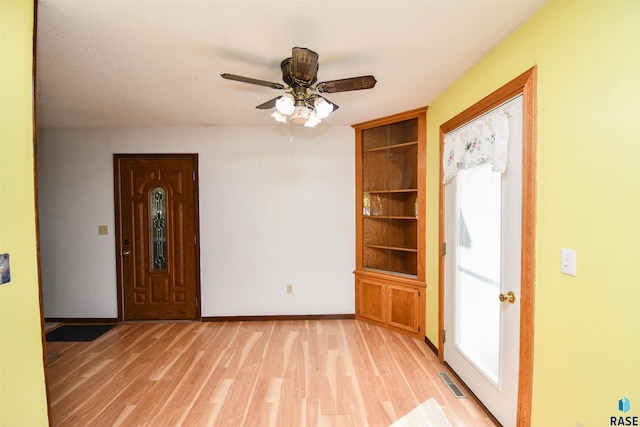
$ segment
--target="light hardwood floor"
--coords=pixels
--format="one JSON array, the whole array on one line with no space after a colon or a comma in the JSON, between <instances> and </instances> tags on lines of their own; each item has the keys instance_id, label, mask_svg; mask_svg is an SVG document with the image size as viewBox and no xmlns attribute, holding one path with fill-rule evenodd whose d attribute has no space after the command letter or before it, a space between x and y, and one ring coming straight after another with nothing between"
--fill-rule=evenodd
<instances>
[{"instance_id":1,"label":"light hardwood floor","mask_svg":"<svg viewBox=\"0 0 640 427\"><path fill-rule=\"evenodd\" d=\"M299 320L208 323L193 322L122 323L92 343L47 343L47 353L60 356L47 367L52 426L372 426L388 426L429 398L435 398L453 426L495 426L471 398L456 399L437 374L446 370L425 343L355 320Z\"/></svg>"}]
</instances>

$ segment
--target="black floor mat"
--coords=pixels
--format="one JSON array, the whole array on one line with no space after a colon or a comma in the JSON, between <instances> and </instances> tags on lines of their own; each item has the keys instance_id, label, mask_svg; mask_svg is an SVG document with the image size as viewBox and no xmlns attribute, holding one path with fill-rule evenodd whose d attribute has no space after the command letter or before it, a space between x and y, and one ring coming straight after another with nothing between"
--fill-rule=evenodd
<instances>
[{"instance_id":1,"label":"black floor mat","mask_svg":"<svg viewBox=\"0 0 640 427\"><path fill-rule=\"evenodd\" d=\"M50 332L46 333L46 341L53 342L63 342L82 341L86 342L94 340L102 335L111 329L116 325L64 325L55 329Z\"/></svg>"}]
</instances>

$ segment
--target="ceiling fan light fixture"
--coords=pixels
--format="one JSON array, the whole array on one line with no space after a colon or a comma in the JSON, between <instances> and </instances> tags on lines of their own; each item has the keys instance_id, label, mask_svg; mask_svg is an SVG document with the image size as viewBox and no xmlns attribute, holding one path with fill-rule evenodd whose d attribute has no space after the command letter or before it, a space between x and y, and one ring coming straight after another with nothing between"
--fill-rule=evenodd
<instances>
[{"instance_id":1,"label":"ceiling fan light fixture","mask_svg":"<svg viewBox=\"0 0 640 427\"><path fill-rule=\"evenodd\" d=\"M296 106L293 112L290 117L291 121L296 124L302 124L306 123L310 116L312 110L306 106Z\"/></svg>"},{"instance_id":2,"label":"ceiling fan light fixture","mask_svg":"<svg viewBox=\"0 0 640 427\"><path fill-rule=\"evenodd\" d=\"M283 114L278 111L276 111L270 115L278 122L282 123L286 123L287 121L287 116Z\"/></svg>"},{"instance_id":3,"label":"ceiling fan light fixture","mask_svg":"<svg viewBox=\"0 0 640 427\"><path fill-rule=\"evenodd\" d=\"M305 127L314 127L319 124L321 120L319 118L316 112L312 111L311 111L308 118L304 124Z\"/></svg>"},{"instance_id":4,"label":"ceiling fan light fixture","mask_svg":"<svg viewBox=\"0 0 640 427\"><path fill-rule=\"evenodd\" d=\"M294 98L289 94L285 94L276 101L276 105L277 111L270 115L277 121L283 123L287 123L287 117L289 117L292 123L298 124L302 124L306 127L314 127L320 123L322 119L328 116L333 110L334 105L321 98L315 99L312 104L303 101L299 101L289 109L289 101ZM322 100L318 103L318 99ZM282 98L284 101L280 102Z\"/></svg>"},{"instance_id":5,"label":"ceiling fan light fixture","mask_svg":"<svg viewBox=\"0 0 640 427\"><path fill-rule=\"evenodd\" d=\"M276 108L281 115L287 116L293 114L295 109L295 100L292 94L286 93L276 100Z\"/></svg>"},{"instance_id":6,"label":"ceiling fan light fixture","mask_svg":"<svg viewBox=\"0 0 640 427\"><path fill-rule=\"evenodd\" d=\"M329 116L329 115L333 110L333 104L332 104L321 97L317 97L314 102L315 111L317 116L317 119L321 120Z\"/></svg>"}]
</instances>

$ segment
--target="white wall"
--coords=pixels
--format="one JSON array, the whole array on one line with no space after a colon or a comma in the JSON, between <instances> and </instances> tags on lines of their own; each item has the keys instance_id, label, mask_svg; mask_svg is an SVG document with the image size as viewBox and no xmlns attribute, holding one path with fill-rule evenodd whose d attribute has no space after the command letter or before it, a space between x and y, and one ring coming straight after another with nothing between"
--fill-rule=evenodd
<instances>
[{"instance_id":1,"label":"white wall","mask_svg":"<svg viewBox=\"0 0 640 427\"><path fill-rule=\"evenodd\" d=\"M117 317L113 172L113 153L199 153L202 316L314 314L345 314L354 312L354 293L352 272L355 266L354 133L350 127L321 127L313 129L293 127L294 140L290 143L289 126L267 127L230 127L38 130L38 173L43 293L45 317ZM98 225L109 225L109 236L98 236ZM286 294L287 283L294 284L294 294Z\"/></svg>"}]
</instances>

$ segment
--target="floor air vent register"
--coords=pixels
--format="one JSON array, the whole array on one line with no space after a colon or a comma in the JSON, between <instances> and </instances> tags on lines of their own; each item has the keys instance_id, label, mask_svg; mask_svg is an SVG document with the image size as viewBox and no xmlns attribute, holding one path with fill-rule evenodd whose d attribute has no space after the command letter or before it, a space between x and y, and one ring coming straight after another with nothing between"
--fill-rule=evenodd
<instances>
[{"instance_id":1,"label":"floor air vent register","mask_svg":"<svg viewBox=\"0 0 640 427\"><path fill-rule=\"evenodd\" d=\"M464 398L466 397L459 387L458 387L449 375L448 373L444 372L440 372L439 375L452 392L457 398Z\"/></svg>"}]
</instances>

